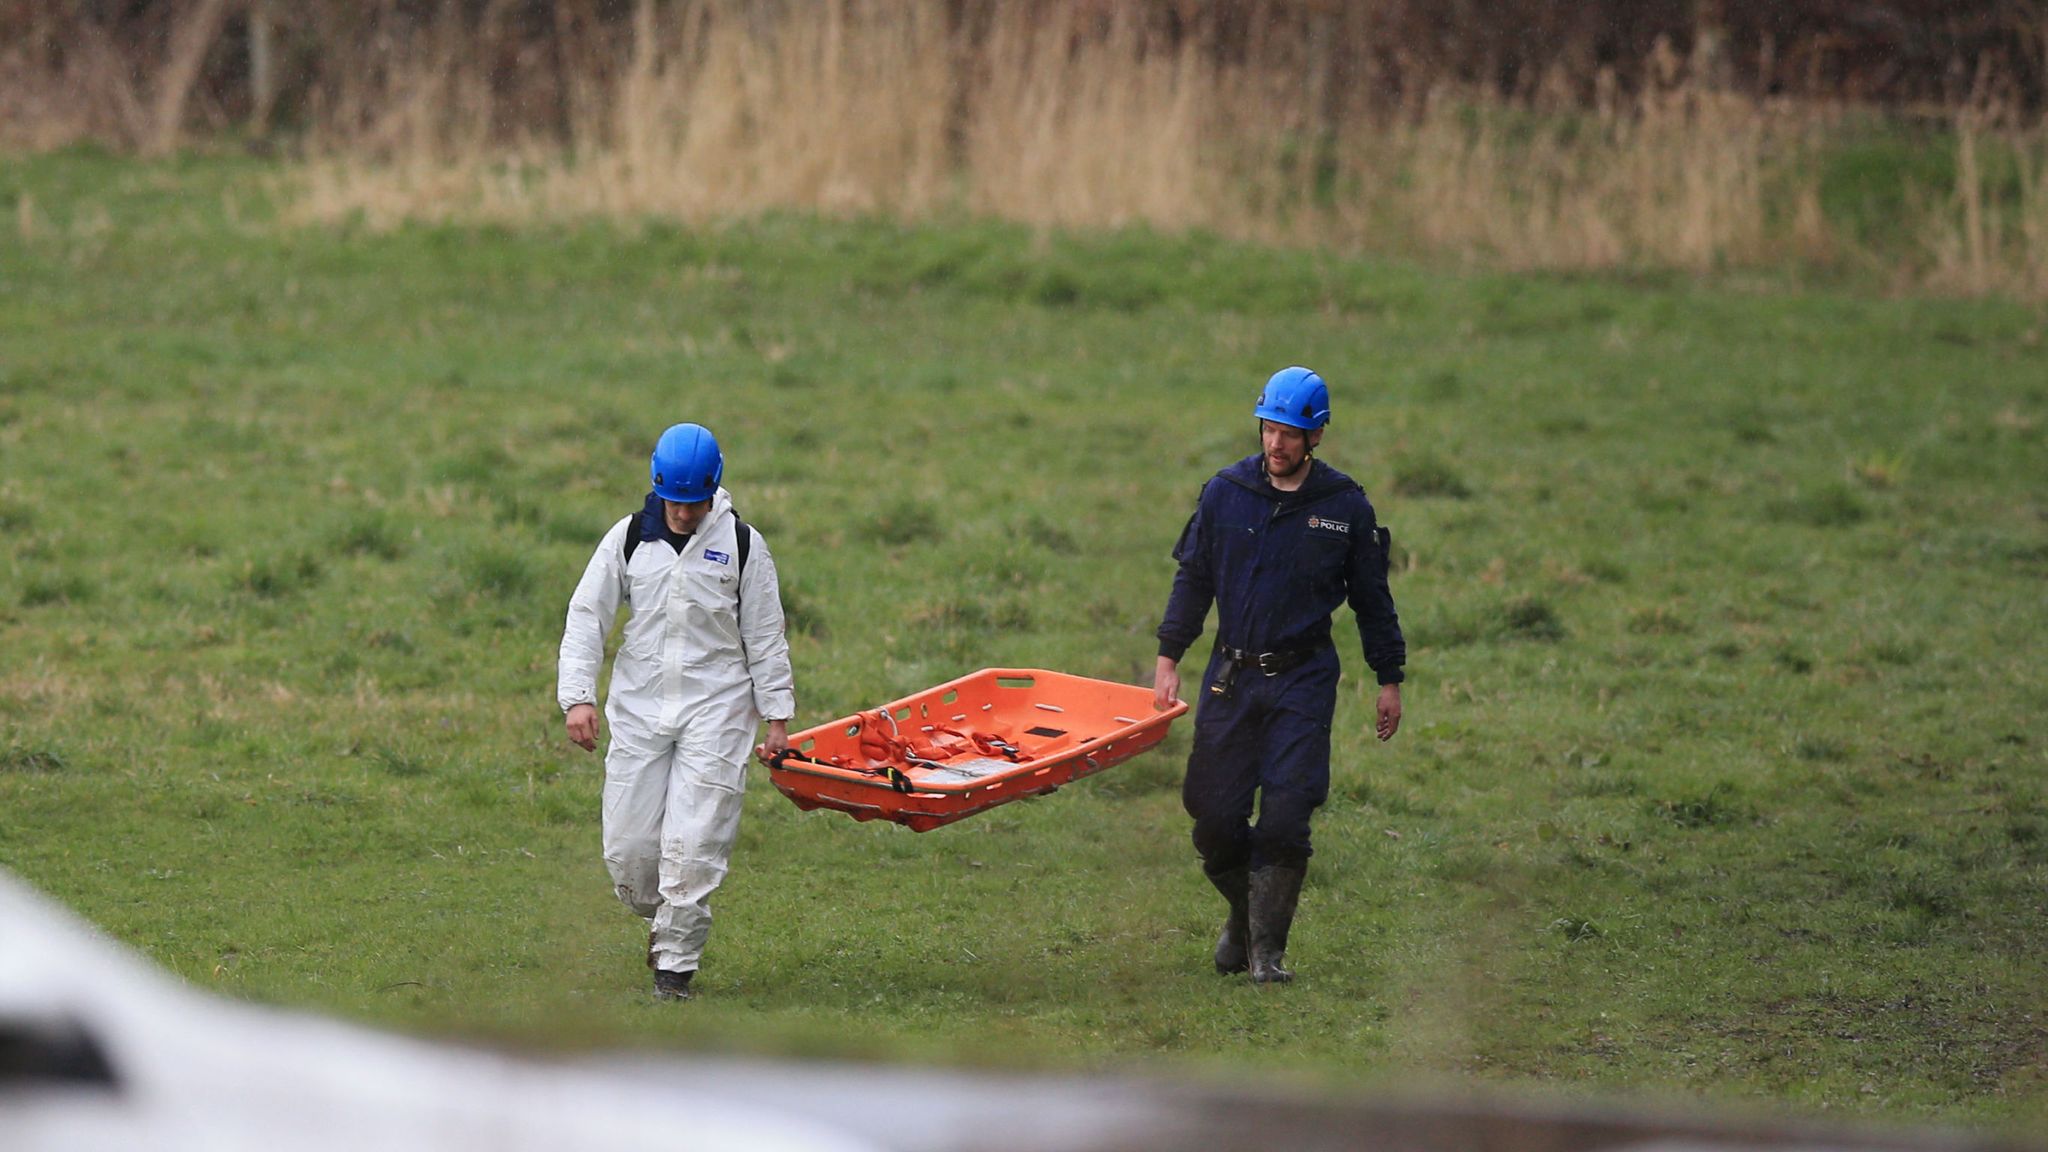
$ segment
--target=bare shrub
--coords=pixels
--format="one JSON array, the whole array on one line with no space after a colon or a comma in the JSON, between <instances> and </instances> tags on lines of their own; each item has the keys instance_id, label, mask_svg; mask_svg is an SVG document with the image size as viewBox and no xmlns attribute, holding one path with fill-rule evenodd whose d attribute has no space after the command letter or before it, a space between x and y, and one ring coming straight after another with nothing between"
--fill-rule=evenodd
<instances>
[{"instance_id":1,"label":"bare shrub","mask_svg":"<svg viewBox=\"0 0 2048 1152\"><path fill-rule=\"evenodd\" d=\"M48 12L21 28L21 35L0 44L0 146L41 150L95 138L130 147L144 138L147 120L143 99L125 59L103 26L87 21L64 25Z\"/></svg>"}]
</instances>

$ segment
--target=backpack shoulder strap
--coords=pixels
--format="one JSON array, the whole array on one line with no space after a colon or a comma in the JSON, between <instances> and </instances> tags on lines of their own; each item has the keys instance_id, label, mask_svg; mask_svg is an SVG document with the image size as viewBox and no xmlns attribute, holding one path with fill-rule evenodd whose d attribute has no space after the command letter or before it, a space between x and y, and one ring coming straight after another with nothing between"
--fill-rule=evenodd
<instances>
[{"instance_id":1,"label":"backpack shoulder strap","mask_svg":"<svg viewBox=\"0 0 2048 1152\"><path fill-rule=\"evenodd\" d=\"M622 563L630 564L631 559L642 539L641 515L637 512L629 518L622 548Z\"/></svg>"}]
</instances>

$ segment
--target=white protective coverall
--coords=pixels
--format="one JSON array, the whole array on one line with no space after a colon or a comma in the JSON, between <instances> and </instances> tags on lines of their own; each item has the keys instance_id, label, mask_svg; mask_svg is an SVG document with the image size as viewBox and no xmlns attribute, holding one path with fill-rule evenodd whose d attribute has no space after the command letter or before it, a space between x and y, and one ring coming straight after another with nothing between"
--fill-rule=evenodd
<instances>
[{"instance_id":1,"label":"white protective coverall","mask_svg":"<svg viewBox=\"0 0 2048 1152\"><path fill-rule=\"evenodd\" d=\"M603 855L620 900L653 923L649 959L658 970L697 970L710 927L709 898L725 877L738 826L748 758L760 720L793 718L795 699L776 570L765 541L755 532L742 574L737 541L738 521L726 489L719 488L698 529L678 552L658 535L648 533L626 562L623 547L629 524L640 512L617 522L598 545L571 599L559 655L558 702L564 711L579 703L594 703L607 635L622 601L629 610L604 709L610 728L602 806Z\"/></svg>"}]
</instances>

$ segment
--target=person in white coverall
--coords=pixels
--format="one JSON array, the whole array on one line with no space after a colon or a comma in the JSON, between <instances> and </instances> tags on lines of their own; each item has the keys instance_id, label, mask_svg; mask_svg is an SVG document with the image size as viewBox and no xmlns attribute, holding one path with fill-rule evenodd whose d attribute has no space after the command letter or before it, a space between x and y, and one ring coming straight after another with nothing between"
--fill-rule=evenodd
<instances>
[{"instance_id":1,"label":"person in white coverall","mask_svg":"<svg viewBox=\"0 0 2048 1152\"><path fill-rule=\"evenodd\" d=\"M596 690L607 637L621 605L629 611L613 670L605 712L610 728L602 803L603 855L620 900L650 922L649 955L657 997L687 999L710 930L709 898L725 877L739 822L749 746L764 761L788 747L788 724L795 712L793 682L775 565L761 534L739 520L721 480L724 461L712 433L697 424L677 424L663 432L649 460L652 488L641 510L615 523L600 542L570 601L559 657L558 696L571 742L593 751L599 737ZM766 737L756 746L753 735L765 719Z\"/></svg>"}]
</instances>

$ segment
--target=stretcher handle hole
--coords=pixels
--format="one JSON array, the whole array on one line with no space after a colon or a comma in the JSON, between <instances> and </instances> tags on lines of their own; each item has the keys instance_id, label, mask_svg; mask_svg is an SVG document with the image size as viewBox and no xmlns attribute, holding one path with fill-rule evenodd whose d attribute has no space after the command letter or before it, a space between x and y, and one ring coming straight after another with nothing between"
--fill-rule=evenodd
<instances>
[{"instance_id":1,"label":"stretcher handle hole","mask_svg":"<svg viewBox=\"0 0 2048 1152\"><path fill-rule=\"evenodd\" d=\"M951 704L957 701L959 695L957 690L950 690L941 697L940 702L944 704Z\"/></svg>"},{"instance_id":2,"label":"stretcher handle hole","mask_svg":"<svg viewBox=\"0 0 2048 1152\"><path fill-rule=\"evenodd\" d=\"M997 677L996 682L999 687L1013 689L1017 688L1028 689L1035 686L1035 677Z\"/></svg>"}]
</instances>

